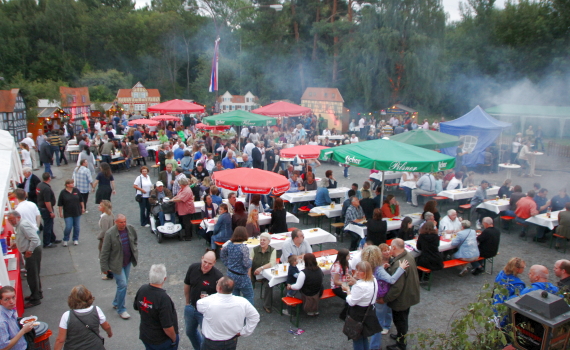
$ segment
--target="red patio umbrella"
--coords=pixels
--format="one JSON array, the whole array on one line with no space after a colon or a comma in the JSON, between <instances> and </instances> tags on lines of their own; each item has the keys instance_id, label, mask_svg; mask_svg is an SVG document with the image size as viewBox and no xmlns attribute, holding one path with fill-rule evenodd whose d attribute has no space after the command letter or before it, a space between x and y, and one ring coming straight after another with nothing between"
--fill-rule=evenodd
<instances>
[{"instance_id":1,"label":"red patio umbrella","mask_svg":"<svg viewBox=\"0 0 570 350\"><path fill-rule=\"evenodd\" d=\"M201 123L199 123L195 125L197 129L216 130L227 130L231 127L228 125L224 125L212 126Z\"/></svg>"},{"instance_id":2,"label":"red patio umbrella","mask_svg":"<svg viewBox=\"0 0 570 350\"><path fill-rule=\"evenodd\" d=\"M285 192L290 189L290 184L287 178L282 175L272 172L253 168L238 168L214 172L212 178L215 182L216 186L227 189L231 191L235 191L240 190L244 193L259 194L268 194L272 192L275 194L280 194Z\"/></svg>"},{"instance_id":3,"label":"red patio umbrella","mask_svg":"<svg viewBox=\"0 0 570 350\"><path fill-rule=\"evenodd\" d=\"M152 120L148 119L136 119L128 122L128 125L131 126L138 125L142 125L157 126L159 123L159 121Z\"/></svg>"},{"instance_id":4,"label":"red patio umbrella","mask_svg":"<svg viewBox=\"0 0 570 350\"><path fill-rule=\"evenodd\" d=\"M310 108L301 106L283 101L279 101L257 109L250 111L253 113L258 114L275 117L285 117L307 115L313 111Z\"/></svg>"},{"instance_id":5,"label":"red patio umbrella","mask_svg":"<svg viewBox=\"0 0 570 350\"><path fill-rule=\"evenodd\" d=\"M297 146L289 148L283 149L280 152L280 156L284 158L293 158L297 156L302 159L314 159L319 158L321 150L325 149L330 147L314 145L300 145L302 146Z\"/></svg>"},{"instance_id":6,"label":"red patio umbrella","mask_svg":"<svg viewBox=\"0 0 570 350\"><path fill-rule=\"evenodd\" d=\"M192 103L177 99L168 101L146 108L148 112L169 113L176 113L180 114L191 113L200 113L205 111L204 107L198 104Z\"/></svg>"},{"instance_id":7,"label":"red patio umbrella","mask_svg":"<svg viewBox=\"0 0 570 350\"><path fill-rule=\"evenodd\" d=\"M158 115L160 116L155 116L150 118L151 120L156 121L179 121L181 120L180 117L168 115Z\"/></svg>"}]
</instances>

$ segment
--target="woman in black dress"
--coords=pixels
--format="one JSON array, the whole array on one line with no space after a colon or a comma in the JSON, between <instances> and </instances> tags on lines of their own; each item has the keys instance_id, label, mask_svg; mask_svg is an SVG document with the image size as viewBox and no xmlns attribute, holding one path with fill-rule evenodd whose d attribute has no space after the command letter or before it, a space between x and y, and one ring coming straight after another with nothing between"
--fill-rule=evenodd
<instances>
[{"instance_id":1,"label":"woman in black dress","mask_svg":"<svg viewBox=\"0 0 570 350\"><path fill-rule=\"evenodd\" d=\"M108 163L102 162L100 165L100 171L95 180L93 184L93 188L97 188L96 192L95 203L98 204L103 200L107 200L111 201L111 195L115 193L115 189L114 178L112 174L111 169Z\"/></svg>"},{"instance_id":2,"label":"woman in black dress","mask_svg":"<svg viewBox=\"0 0 570 350\"><path fill-rule=\"evenodd\" d=\"M386 242L387 222L382 219L382 211L380 208L376 208L373 212L372 218L366 222L367 232L367 239L373 241L374 245L378 245Z\"/></svg>"},{"instance_id":3,"label":"woman in black dress","mask_svg":"<svg viewBox=\"0 0 570 350\"><path fill-rule=\"evenodd\" d=\"M417 243L417 247L421 252L420 256L417 257L416 261L417 265L434 271L443 269L443 259L439 249L440 238L434 224L432 221L427 221L420 229L419 235Z\"/></svg>"},{"instance_id":4,"label":"woman in black dress","mask_svg":"<svg viewBox=\"0 0 570 350\"><path fill-rule=\"evenodd\" d=\"M398 238L400 238L404 240L404 241L414 239L414 232L412 220L411 218L406 216L402 221L401 227L398 233Z\"/></svg>"},{"instance_id":5,"label":"woman in black dress","mask_svg":"<svg viewBox=\"0 0 570 350\"><path fill-rule=\"evenodd\" d=\"M274 201L274 205L273 210L271 216L271 222L269 228L269 233L280 233L287 232L288 230L286 219L287 212L284 208L283 200L280 198L276 198Z\"/></svg>"}]
</instances>

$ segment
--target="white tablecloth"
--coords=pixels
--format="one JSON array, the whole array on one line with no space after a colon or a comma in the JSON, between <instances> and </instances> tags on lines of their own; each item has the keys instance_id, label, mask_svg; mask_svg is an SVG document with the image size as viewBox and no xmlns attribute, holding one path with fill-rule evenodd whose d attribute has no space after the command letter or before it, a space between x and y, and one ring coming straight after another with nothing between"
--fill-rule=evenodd
<instances>
[{"instance_id":1,"label":"white tablecloth","mask_svg":"<svg viewBox=\"0 0 570 350\"><path fill-rule=\"evenodd\" d=\"M273 267L279 271L277 275L271 273L271 268L264 269L261 276L269 281L269 286L272 287L282 283L286 283L289 266L289 263L281 263L283 264L278 264ZM317 262L319 263L327 261L329 262L329 264L320 267L325 275L330 275L330 270L332 266L330 263L334 263L337 255L330 255L327 257L321 257L317 258ZM355 255L360 255L360 251L354 251L350 253L350 259L351 261ZM304 264L300 264L296 266L300 271L304 269ZM287 266L287 271L284 271L283 266Z\"/></svg>"},{"instance_id":2,"label":"white tablecloth","mask_svg":"<svg viewBox=\"0 0 570 350\"><path fill-rule=\"evenodd\" d=\"M314 213L323 214L327 216L329 218L340 217L342 214L342 209L343 205L341 204L336 204L336 202L333 209L330 205L329 205L317 207L312 208L310 212Z\"/></svg>"},{"instance_id":3,"label":"white tablecloth","mask_svg":"<svg viewBox=\"0 0 570 350\"><path fill-rule=\"evenodd\" d=\"M157 140L155 141L145 141L145 143L147 146L148 149L148 146L158 146L160 143L161 142Z\"/></svg>"},{"instance_id":4,"label":"white tablecloth","mask_svg":"<svg viewBox=\"0 0 570 350\"><path fill-rule=\"evenodd\" d=\"M488 210L497 214L498 214L502 211L508 210L510 207L510 200L508 199L499 199L499 201L496 200L492 200L484 202L477 206L477 208L487 209Z\"/></svg>"},{"instance_id":5,"label":"white tablecloth","mask_svg":"<svg viewBox=\"0 0 570 350\"><path fill-rule=\"evenodd\" d=\"M402 179L401 178L403 174L402 172L394 172L388 171L384 173L386 180L398 179ZM383 181L382 176L382 172L377 172L379 173L370 174L369 178L376 179L380 181Z\"/></svg>"},{"instance_id":6,"label":"white tablecloth","mask_svg":"<svg viewBox=\"0 0 570 350\"><path fill-rule=\"evenodd\" d=\"M526 220L527 221L537 225L546 227L552 230L553 229L557 226L559 225L558 219L558 215L560 211L556 211L551 213L551 217L549 218L548 218L546 213L533 216Z\"/></svg>"},{"instance_id":7,"label":"white tablecloth","mask_svg":"<svg viewBox=\"0 0 570 350\"><path fill-rule=\"evenodd\" d=\"M259 216L258 222L260 226L266 225L270 224L271 220L271 215L268 213L260 213ZM213 231L214 229L215 224L217 221L217 219L211 219L206 221L202 221L201 226L203 229L204 227L204 223L208 224L206 230L209 231ZM294 215L288 212L287 213L286 218L286 222L291 223L299 223L299 219Z\"/></svg>"},{"instance_id":8,"label":"white tablecloth","mask_svg":"<svg viewBox=\"0 0 570 350\"><path fill-rule=\"evenodd\" d=\"M68 145L66 147L66 151L69 152L79 152L79 145L70 145L68 142Z\"/></svg>"},{"instance_id":9,"label":"white tablecloth","mask_svg":"<svg viewBox=\"0 0 570 350\"><path fill-rule=\"evenodd\" d=\"M406 250L412 254L412 256L416 257L420 255L421 251L418 250L416 246L417 242L417 240L413 239L415 240L411 240L405 241L405 245ZM441 252L453 249L452 245L451 244L451 240L441 240L441 236L438 250Z\"/></svg>"},{"instance_id":10,"label":"white tablecloth","mask_svg":"<svg viewBox=\"0 0 570 350\"><path fill-rule=\"evenodd\" d=\"M413 226L421 222L421 213L415 213L411 214L406 214L406 215L390 219L386 218L382 219L387 222L387 230L390 231L400 229L401 225L401 219L406 216L409 216L412 220ZM365 238L367 234L367 227L353 224L348 224L350 225L345 226L345 230L348 230L356 233L360 235L360 237Z\"/></svg>"},{"instance_id":11,"label":"white tablecloth","mask_svg":"<svg viewBox=\"0 0 570 350\"><path fill-rule=\"evenodd\" d=\"M345 138L345 136L343 135L330 135L332 136L328 136L329 140L344 140ZM324 140L327 136L319 135L318 138L320 140Z\"/></svg>"},{"instance_id":12,"label":"white tablecloth","mask_svg":"<svg viewBox=\"0 0 570 350\"><path fill-rule=\"evenodd\" d=\"M284 193L281 197L281 199L289 201L291 203L310 201L314 201L316 198L316 191L299 191L301 192L288 193ZM338 187L340 188L329 189L329 194L330 198L343 198L349 189L344 187Z\"/></svg>"},{"instance_id":13,"label":"white tablecloth","mask_svg":"<svg viewBox=\"0 0 570 350\"><path fill-rule=\"evenodd\" d=\"M195 201L194 203L196 213L197 212L201 212L204 207L204 201ZM246 198L244 197L238 197L237 200L243 203L245 203ZM223 203L227 204L229 203L227 199L223 199Z\"/></svg>"},{"instance_id":14,"label":"white tablecloth","mask_svg":"<svg viewBox=\"0 0 570 350\"><path fill-rule=\"evenodd\" d=\"M462 189L460 190L448 190L450 191L444 190L436 195L441 196L447 197L455 201L456 200L467 199L471 198L475 195L476 189ZM500 188L501 187L495 186L491 188L488 188L486 192L488 197L497 195Z\"/></svg>"}]
</instances>

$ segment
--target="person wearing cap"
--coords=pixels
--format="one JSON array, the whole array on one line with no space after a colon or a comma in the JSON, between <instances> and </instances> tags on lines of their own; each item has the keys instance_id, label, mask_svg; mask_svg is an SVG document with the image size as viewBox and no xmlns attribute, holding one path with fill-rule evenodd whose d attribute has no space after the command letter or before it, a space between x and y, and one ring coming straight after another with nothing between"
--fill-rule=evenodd
<instances>
[{"instance_id":1,"label":"person wearing cap","mask_svg":"<svg viewBox=\"0 0 570 350\"><path fill-rule=\"evenodd\" d=\"M489 186L489 182L486 180L482 180L480 185L477 189L474 196L471 200L470 205L471 203L471 208L470 217L472 221L477 221L477 226L480 226L480 222L478 218L481 211L486 209L477 209L478 205L486 201L487 201L487 193L486 191ZM493 217L497 215L493 213L489 214L487 210L484 216L489 216Z\"/></svg>"},{"instance_id":2,"label":"person wearing cap","mask_svg":"<svg viewBox=\"0 0 570 350\"><path fill-rule=\"evenodd\" d=\"M151 212L153 207L161 204L164 198L171 199L173 196L171 191L165 187L162 181L157 181L154 188L150 192L149 202L151 206ZM158 213L159 220L160 222L160 226L164 226L165 222L164 214L161 209Z\"/></svg>"},{"instance_id":3,"label":"person wearing cap","mask_svg":"<svg viewBox=\"0 0 570 350\"><path fill-rule=\"evenodd\" d=\"M262 274L263 270L275 266L276 262L276 250L270 246L271 235L265 232L260 235L260 245L253 248L250 252L250 257L252 260L251 274L252 284L255 284L257 278L255 277ZM271 287L266 279L260 280L265 286L264 305L264 309L267 313L271 313L272 309L273 295L273 288Z\"/></svg>"}]
</instances>

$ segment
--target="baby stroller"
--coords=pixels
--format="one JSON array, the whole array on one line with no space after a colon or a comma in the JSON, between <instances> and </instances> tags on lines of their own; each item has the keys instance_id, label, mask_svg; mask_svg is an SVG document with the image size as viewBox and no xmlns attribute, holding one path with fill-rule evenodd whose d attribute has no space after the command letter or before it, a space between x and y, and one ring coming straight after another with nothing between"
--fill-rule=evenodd
<instances>
[{"instance_id":1,"label":"baby stroller","mask_svg":"<svg viewBox=\"0 0 570 350\"><path fill-rule=\"evenodd\" d=\"M170 201L169 202L169 198L164 198L161 203L156 205L151 208L150 222L151 228L152 233L156 235L158 243L162 243L164 237L178 236L179 240L183 240L180 234L182 227L180 224L176 224L170 221L174 221L175 203ZM164 215L165 222L164 226L159 226L160 224L159 215L161 211Z\"/></svg>"}]
</instances>

